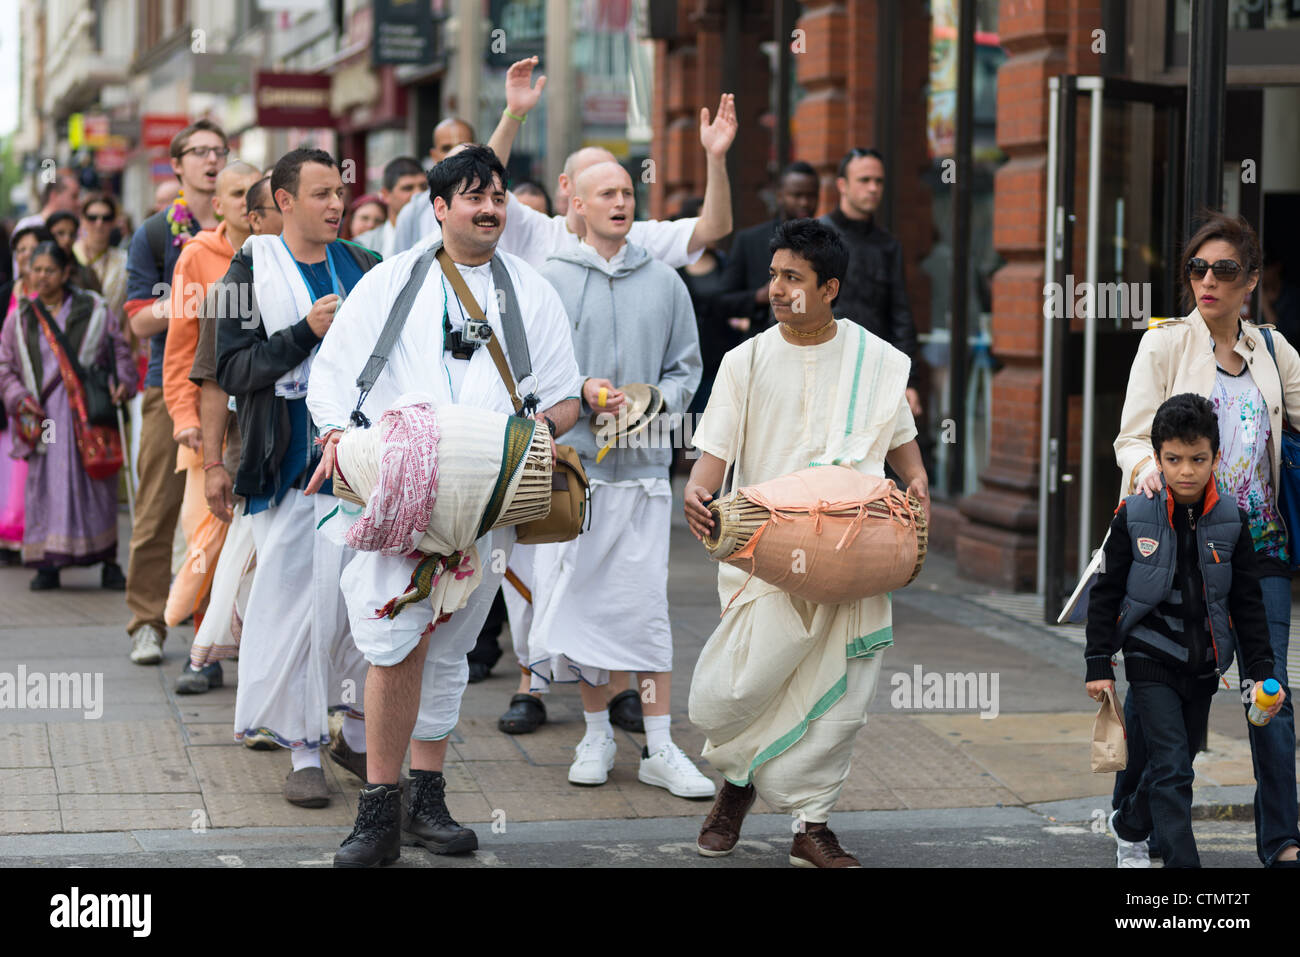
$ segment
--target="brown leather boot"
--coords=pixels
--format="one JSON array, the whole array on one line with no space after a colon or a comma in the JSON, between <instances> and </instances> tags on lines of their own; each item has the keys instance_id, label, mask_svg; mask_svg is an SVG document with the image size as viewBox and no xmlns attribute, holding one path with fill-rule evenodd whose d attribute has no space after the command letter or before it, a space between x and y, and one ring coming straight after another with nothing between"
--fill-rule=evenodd
<instances>
[{"instance_id":1,"label":"brown leather boot","mask_svg":"<svg viewBox=\"0 0 1300 957\"><path fill-rule=\"evenodd\" d=\"M825 823L816 824L808 823L804 832L795 834L789 858L790 863L796 867L815 868L860 868L861 865L857 859L843 850L834 834Z\"/></svg>"},{"instance_id":2,"label":"brown leather boot","mask_svg":"<svg viewBox=\"0 0 1300 957\"><path fill-rule=\"evenodd\" d=\"M697 849L700 855L708 857L720 857L730 854L738 841L743 819L756 800L756 790L752 784L739 788L725 780L701 829L697 843Z\"/></svg>"}]
</instances>

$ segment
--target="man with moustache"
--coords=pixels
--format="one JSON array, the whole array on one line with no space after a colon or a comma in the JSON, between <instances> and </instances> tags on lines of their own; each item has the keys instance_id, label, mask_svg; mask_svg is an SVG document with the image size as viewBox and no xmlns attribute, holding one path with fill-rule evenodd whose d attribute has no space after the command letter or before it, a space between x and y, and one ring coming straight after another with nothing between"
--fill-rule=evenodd
<instances>
[{"instance_id":1,"label":"man with moustache","mask_svg":"<svg viewBox=\"0 0 1300 957\"><path fill-rule=\"evenodd\" d=\"M507 221L504 169L490 148L469 145L434 167L429 179L442 239L395 256L367 275L342 308L315 361L308 397L311 413L324 438L324 457L309 492L332 473L334 446L356 409L374 424L407 393L425 393L437 405L452 403L514 414L512 399L486 347L458 343L468 312L432 257L444 248L509 356L501 311L516 302L536 381L537 416L555 435L567 432L577 420L579 379L565 312L553 288L522 260L495 249ZM359 550L341 580L354 640L371 665L366 681L367 783L360 793L355 827L335 855L335 867L365 867L397 861L400 843L416 843L437 854L475 851L478 837L453 819L446 804L443 771L448 737L456 725L468 674L466 657L483 624L504 571L504 563L488 560L467 605L442 622L435 621L429 602L411 604L393 617L376 616L376 610L409 587L417 559ZM358 406L357 376L379 339L394 304L423 256L429 266L381 373ZM479 556L508 555L515 539L512 526L489 531L475 542ZM317 536L341 537L356 517L340 510L322 522ZM407 744L411 749L411 784L404 808L397 783Z\"/></svg>"},{"instance_id":2,"label":"man with moustache","mask_svg":"<svg viewBox=\"0 0 1300 957\"><path fill-rule=\"evenodd\" d=\"M328 709L337 708L358 719L366 666L349 642L338 582L349 556L342 547L314 534L316 523L337 503L329 496L309 498L303 492L321 455L305 400L314 356L341 302L379 260L373 252L337 237L345 206L340 164L325 150L299 148L279 159L270 177L271 198L283 217L282 236L252 236L235 256L222 282L218 327L217 382L223 390L234 396L242 439L241 460L232 491L246 498L258 561L244 622L234 733L237 741L251 734L266 735L291 752L293 769L283 785L286 801L304 807L324 807L330 801L321 765L321 748L329 742Z\"/></svg>"}]
</instances>

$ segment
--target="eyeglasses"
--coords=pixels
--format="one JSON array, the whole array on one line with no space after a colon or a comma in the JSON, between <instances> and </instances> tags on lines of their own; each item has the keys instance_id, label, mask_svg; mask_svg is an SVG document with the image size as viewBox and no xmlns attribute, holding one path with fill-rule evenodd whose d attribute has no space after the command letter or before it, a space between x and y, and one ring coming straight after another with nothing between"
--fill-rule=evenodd
<instances>
[{"instance_id":1,"label":"eyeglasses","mask_svg":"<svg viewBox=\"0 0 1300 957\"><path fill-rule=\"evenodd\" d=\"M1186 265L1186 271L1189 278L1199 280L1203 279L1207 271L1212 271L1216 280L1227 283L1234 282L1242 272L1242 266L1233 260L1222 259L1211 264L1199 257L1188 261Z\"/></svg>"},{"instance_id":2,"label":"eyeglasses","mask_svg":"<svg viewBox=\"0 0 1300 957\"><path fill-rule=\"evenodd\" d=\"M108 223L113 221L114 217L109 214L94 215L92 214L87 214L82 217L86 222L93 223Z\"/></svg>"},{"instance_id":3,"label":"eyeglasses","mask_svg":"<svg viewBox=\"0 0 1300 957\"><path fill-rule=\"evenodd\" d=\"M183 156L188 153L192 153L201 159L205 160L214 155L222 159L226 158L230 152L229 148L225 147L194 147L183 150L180 155Z\"/></svg>"}]
</instances>

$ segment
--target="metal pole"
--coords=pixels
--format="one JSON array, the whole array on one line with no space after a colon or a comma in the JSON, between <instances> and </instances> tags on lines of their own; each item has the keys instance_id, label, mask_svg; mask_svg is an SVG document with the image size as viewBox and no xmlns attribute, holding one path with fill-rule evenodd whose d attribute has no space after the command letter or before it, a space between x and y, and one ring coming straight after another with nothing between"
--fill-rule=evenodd
<instances>
[{"instance_id":1,"label":"metal pole","mask_svg":"<svg viewBox=\"0 0 1300 957\"><path fill-rule=\"evenodd\" d=\"M1223 140L1225 126L1226 46L1228 15L1228 0L1197 0L1191 4L1189 39L1185 199L1183 226L1188 233L1194 230L1201 206L1217 211L1222 206Z\"/></svg>"},{"instance_id":2,"label":"metal pole","mask_svg":"<svg viewBox=\"0 0 1300 957\"><path fill-rule=\"evenodd\" d=\"M1037 593L1045 598L1047 590L1049 464L1049 434L1051 426L1051 399L1054 385L1052 357L1057 322L1044 308L1042 375L1040 391L1040 448L1037 557ZM1055 280L1056 207L1057 203L1056 184L1058 156L1059 104L1060 79L1054 75L1049 82L1049 124L1047 145L1045 246L1044 253L1044 284L1049 287ZM1045 613L1051 613L1045 602Z\"/></svg>"},{"instance_id":3,"label":"metal pole","mask_svg":"<svg viewBox=\"0 0 1300 957\"><path fill-rule=\"evenodd\" d=\"M1087 228L1085 278L1090 291L1089 306L1085 320L1083 381L1082 386L1082 440L1080 476L1080 519L1078 561L1078 575L1083 575L1091 558L1091 522L1094 457L1096 350L1098 296L1097 291L1100 220L1101 152L1103 96L1101 78L1090 77L1080 82L1080 88L1091 88L1090 109Z\"/></svg>"},{"instance_id":4,"label":"metal pole","mask_svg":"<svg viewBox=\"0 0 1300 957\"><path fill-rule=\"evenodd\" d=\"M971 443L973 439L967 418L968 321L970 262L970 225L973 170L972 164L975 0L961 0L959 12L955 154L956 174L953 186L952 259L950 298L949 390L950 404L949 414L960 430L960 442ZM950 495L962 495L965 491L965 454L953 454L949 460L948 490Z\"/></svg>"}]
</instances>

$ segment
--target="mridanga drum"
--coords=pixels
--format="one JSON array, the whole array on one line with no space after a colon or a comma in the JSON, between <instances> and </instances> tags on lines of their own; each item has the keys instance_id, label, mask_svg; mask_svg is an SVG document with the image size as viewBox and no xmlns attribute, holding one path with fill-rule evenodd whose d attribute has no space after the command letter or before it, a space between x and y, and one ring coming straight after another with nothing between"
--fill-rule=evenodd
<instances>
[{"instance_id":1,"label":"mridanga drum","mask_svg":"<svg viewBox=\"0 0 1300 957\"><path fill-rule=\"evenodd\" d=\"M708 505L715 522L712 534L703 540L710 557L732 565L796 597L817 603L834 604L857 600L892 591L911 583L923 567L928 541L928 525L922 504L912 495L900 491L892 481L840 466L814 466L753 486L742 487Z\"/></svg>"},{"instance_id":2,"label":"mridanga drum","mask_svg":"<svg viewBox=\"0 0 1300 957\"><path fill-rule=\"evenodd\" d=\"M546 516L550 511L552 462L549 431L533 420L468 406L444 405L435 408L437 427L437 490L428 526L416 549L426 554L449 554L467 548L490 529L532 521ZM337 444L333 495L351 504L367 506L379 480L384 447L383 428L350 429Z\"/></svg>"}]
</instances>

